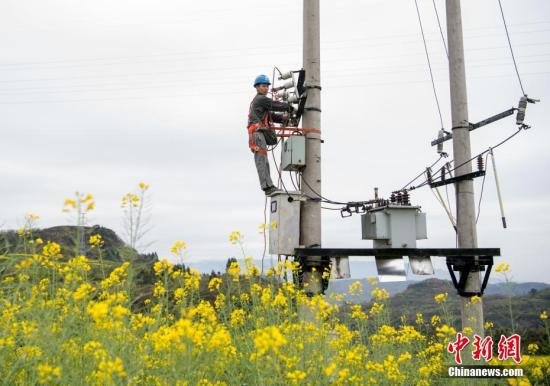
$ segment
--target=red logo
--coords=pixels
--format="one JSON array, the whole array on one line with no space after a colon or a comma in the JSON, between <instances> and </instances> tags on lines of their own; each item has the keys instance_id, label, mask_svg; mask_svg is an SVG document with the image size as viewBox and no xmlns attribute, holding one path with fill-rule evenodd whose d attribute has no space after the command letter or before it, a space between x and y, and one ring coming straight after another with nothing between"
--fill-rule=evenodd
<instances>
[{"instance_id":1,"label":"red logo","mask_svg":"<svg viewBox=\"0 0 550 386\"><path fill-rule=\"evenodd\" d=\"M513 359L518 365L521 361L521 338L518 334L514 334L509 337L502 335L501 336L497 346L499 360ZM483 338L476 334L475 334L473 343L474 349L472 352L472 357L475 361L479 361L483 358L485 362L489 362L493 357L493 340L491 336L488 336ZM470 339L458 332L454 341L450 342L447 347L447 352L454 354L456 364L462 364L461 351L467 347L470 342Z\"/></svg>"}]
</instances>

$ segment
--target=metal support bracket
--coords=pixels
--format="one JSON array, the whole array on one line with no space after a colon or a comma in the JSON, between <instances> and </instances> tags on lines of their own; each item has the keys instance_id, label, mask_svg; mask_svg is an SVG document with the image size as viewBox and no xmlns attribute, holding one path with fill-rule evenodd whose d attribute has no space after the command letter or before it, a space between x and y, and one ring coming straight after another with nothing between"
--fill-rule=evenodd
<instances>
[{"instance_id":1,"label":"metal support bracket","mask_svg":"<svg viewBox=\"0 0 550 386\"><path fill-rule=\"evenodd\" d=\"M450 178L435 182L430 183L429 185L431 188L435 188L441 186L458 182L459 181L471 179L483 176L487 173L483 169L482 171L478 171Z\"/></svg>"},{"instance_id":2,"label":"metal support bracket","mask_svg":"<svg viewBox=\"0 0 550 386\"><path fill-rule=\"evenodd\" d=\"M469 131L472 131L478 128L497 121L513 114L513 113L519 109L513 107L505 111L490 117L486 119L476 123L469 123ZM452 134L447 134L441 138L436 139L431 142L431 146L435 146L448 140L452 139Z\"/></svg>"},{"instance_id":3,"label":"metal support bracket","mask_svg":"<svg viewBox=\"0 0 550 386\"><path fill-rule=\"evenodd\" d=\"M475 256L463 256L459 258L449 256L446 262L454 287L457 289L459 295L465 297L482 296L487 285L490 274L493 264L493 256L480 256L476 258ZM474 272L482 272L485 271L479 292L473 292L465 290L466 283L469 273ZM457 281L455 271L461 272Z\"/></svg>"},{"instance_id":4,"label":"metal support bracket","mask_svg":"<svg viewBox=\"0 0 550 386\"><path fill-rule=\"evenodd\" d=\"M446 262L451 278L453 284L459 295L465 297L478 296L482 296L487 285L494 261L493 256L500 256L500 248L327 248L311 247L307 248L301 247L295 249L295 255L298 262L308 264L303 266L306 270L313 266L321 266L330 261L330 257L345 256L374 256L380 260L393 259L405 256L412 257L446 257ZM485 272L483 277L480 292L470 292L465 290L465 285L469 272ZM308 256L316 256L318 258L310 262ZM455 271L460 272L460 277L457 279Z\"/></svg>"}]
</instances>

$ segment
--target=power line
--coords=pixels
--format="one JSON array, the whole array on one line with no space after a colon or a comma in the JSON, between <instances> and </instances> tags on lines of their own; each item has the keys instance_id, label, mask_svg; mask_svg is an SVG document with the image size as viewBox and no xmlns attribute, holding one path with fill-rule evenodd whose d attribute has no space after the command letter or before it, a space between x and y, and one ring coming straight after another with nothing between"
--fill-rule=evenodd
<instances>
[{"instance_id":1,"label":"power line","mask_svg":"<svg viewBox=\"0 0 550 386\"><path fill-rule=\"evenodd\" d=\"M150 100L156 98L179 98L201 96L210 96L214 95L223 96L229 96L249 94L249 91L234 91L230 90L218 92L217 91L209 92L181 93L154 95L143 95L143 96L129 95L104 96L99 98L60 99L56 100L32 100L14 101L11 99L4 101L0 100L0 105L16 105L42 103L61 103L84 102L98 102L118 100L141 100L146 99ZM419 80L417 81L398 81L388 82L366 83L341 84L337 83L333 85L325 85L323 88L334 89L381 86L402 86L406 84L423 84L426 80ZM514 75L495 75L471 76L470 79L505 78ZM543 75L550 74L550 71L541 71L543 72L524 73L523 76L538 75ZM148 89L142 89L143 92Z\"/></svg>"},{"instance_id":2,"label":"power line","mask_svg":"<svg viewBox=\"0 0 550 386\"><path fill-rule=\"evenodd\" d=\"M440 33L445 51L447 57L448 59L448 51L441 24L436 4L435 5L435 0L432 0L433 5L436 16L437 21Z\"/></svg>"},{"instance_id":3,"label":"power line","mask_svg":"<svg viewBox=\"0 0 550 386\"><path fill-rule=\"evenodd\" d=\"M216 57L241 57L245 52L247 56L264 56L268 53L272 53L275 49L280 48L287 52L289 47L298 47L298 44L282 44L278 45L261 46L236 48L217 48L214 50L200 50L184 52L169 52L156 54L138 55L132 55L111 57L80 59L57 60L28 62L0 63L0 71L16 69L16 67L27 67L44 66L48 69L54 68L81 67L113 65L122 64L129 64L122 61L136 59L146 59L144 60L134 61L129 63L139 63L160 62L154 58L168 58L172 63L175 57L181 57L181 59L186 61ZM364 47L394 47L397 42L373 42L373 36L366 38L338 40L325 43L330 45L333 44L352 43L355 47L357 42L364 41L369 43L361 45ZM399 37L408 38L401 41L401 43L413 42L416 40L411 38L409 33L408 34L395 35L395 38ZM496 33L490 33L466 36L470 39L487 37L496 35ZM324 50L337 50L348 49L350 46L341 46L336 45L332 47L324 47ZM524 34L545 32L550 29L539 29L541 30L520 31L516 34ZM483 28L484 29L494 29L499 27ZM383 39L388 37L381 36L377 39Z\"/></svg>"},{"instance_id":4,"label":"power line","mask_svg":"<svg viewBox=\"0 0 550 386\"><path fill-rule=\"evenodd\" d=\"M442 129L444 126L441 110L437 93L433 74L427 46L422 23L419 9L417 0L415 0L415 4L419 23L423 41L427 61L433 90L437 108L439 115L441 127Z\"/></svg>"},{"instance_id":5,"label":"power line","mask_svg":"<svg viewBox=\"0 0 550 386\"><path fill-rule=\"evenodd\" d=\"M513 62L517 76L520 86L523 95L526 95L522 82L517 65L512 46L507 26L502 6L501 1L502 0L498 0L499 5L502 18L506 33L508 43L513 61Z\"/></svg>"},{"instance_id":6,"label":"power line","mask_svg":"<svg viewBox=\"0 0 550 386\"><path fill-rule=\"evenodd\" d=\"M426 171L424 170L421 172L415 177L400 189L400 190L404 190L405 189L415 181L419 178L424 175ZM431 165L429 167L430 169L436 165L444 156L443 152L438 159Z\"/></svg>"}]
</instances>

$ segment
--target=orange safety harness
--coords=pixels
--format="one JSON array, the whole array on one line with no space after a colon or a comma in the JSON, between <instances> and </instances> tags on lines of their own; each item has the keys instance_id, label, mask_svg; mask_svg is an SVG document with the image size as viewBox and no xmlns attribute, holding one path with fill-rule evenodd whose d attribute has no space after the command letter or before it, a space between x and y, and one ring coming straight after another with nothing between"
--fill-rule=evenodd
<instances>
[{"instance_id":1,"label":"orange safety harness","mask_svg":"<svg viewBox=\"0 0 550 386\"><path fill-rule=\"evenodd\" d=\"M266 127L266 128L270 129L269 120L269 114L267 111L261 123L260 122L254 123L248 126L249 142L249 147L252 152L258 152L263 155L267 156L267 149L259 146L255 144L254 139L254 132L258 129L262 127ZM250 108L251 110L251 105Z\"/></svg>"},{"instance_id":2,"label":"orange safety harness","mask_svg":"<svg viewBox=\"0 0 550 386\"><path fill-rule=\"evenodd\" d=\"M311 133L321 133L321 129L307 128L279 127L271 127L269 120L269 112L266 112L261 122L254 123L248 126L247 130L249 135L249 147L252 152L258 152L263 155L267 156L267 149L259 146L255 144L254 139L254 132L258 129L262 127L272 130L279 131L276 135L278 137L287 137L291 136L292 132ZM252 104L251 102L249 110L249 115L251 112ZM290 131L291 133L285 133Z\"/></svg>"}]
</instances>

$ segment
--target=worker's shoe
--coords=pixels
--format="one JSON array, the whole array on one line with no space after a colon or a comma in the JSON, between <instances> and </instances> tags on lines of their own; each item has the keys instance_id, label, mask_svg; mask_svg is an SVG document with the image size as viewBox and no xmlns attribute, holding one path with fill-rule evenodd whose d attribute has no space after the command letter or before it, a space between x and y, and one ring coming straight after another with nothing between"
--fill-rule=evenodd
<instances>
[{"instance_id":1,"label":"worker's shoe","mask_svg":"<svg viewBox=\"0 0 550 386\"><path fill-rule=\"evenodd\" d=\"M278 193L282 191L277 188L278 187L273 186L266 188L264 191L266 196L270 196L276 193Z\"/></svg>"}]
</instances>

